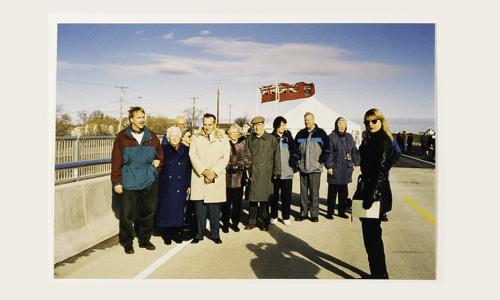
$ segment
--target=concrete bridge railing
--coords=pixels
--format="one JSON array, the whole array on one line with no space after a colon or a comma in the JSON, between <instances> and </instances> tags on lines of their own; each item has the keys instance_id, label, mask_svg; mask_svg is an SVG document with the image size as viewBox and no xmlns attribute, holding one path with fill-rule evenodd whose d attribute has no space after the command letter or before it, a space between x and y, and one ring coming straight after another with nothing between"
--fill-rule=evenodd
<instances>
[{"instance_id":1,"label":"concrete bridge railing","mask_svg":"<svg viewBox=\"0 0 500 300\"><path fill-rule=\"evenodd\" d=\"M117 234L118 234L118 221L112 209L112 190L110 176L106 176L65 184L55 186L54 215L54 263L58 263L87 249Z\"/></svg>"}]
</instances>

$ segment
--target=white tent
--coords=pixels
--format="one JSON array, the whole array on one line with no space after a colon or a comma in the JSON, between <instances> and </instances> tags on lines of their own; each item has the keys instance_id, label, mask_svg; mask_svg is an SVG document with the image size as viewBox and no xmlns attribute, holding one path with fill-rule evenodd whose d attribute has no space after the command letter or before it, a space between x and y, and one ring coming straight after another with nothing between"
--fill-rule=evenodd
<instances>
[{"instance_id":1,"label":"white tent","mask_svg":"<svg viewBox=\"0 0 500 300\"><path fill-rule=\"evenodd\" d=\"M287 112L283 112L281 115L287 120L287 127L291 132L295 136L299 130L305 127L304 122L304 115L307 111L313 113L315 117L315 123L321 128L325 130L328 135L334 130L335 124L334 125L336 119L341 116L347 120L347 132L352 134L356 142L357 146L359 146L361 139L361 133L364 128L358 124L350 120L346 117L328 107L314 97L298 100L301 103L296 106ZM275 116L271 117L267 117L266 129L270 132L272 131L272 123Z\"/></svg>"}]
</instances>

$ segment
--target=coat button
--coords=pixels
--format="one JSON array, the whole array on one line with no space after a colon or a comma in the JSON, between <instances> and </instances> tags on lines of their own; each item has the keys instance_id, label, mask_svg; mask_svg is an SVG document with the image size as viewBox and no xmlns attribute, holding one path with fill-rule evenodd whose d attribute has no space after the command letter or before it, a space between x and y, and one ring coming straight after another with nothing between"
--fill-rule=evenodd
<instances>
[{"instance_id":1,"label":"coat button","mask_svg":"<svg viewBox=\"0 0 500 300\"><path fill-rule=\"evenodd\" d=\"M179 193L179 190L177 190L177 193Z\"/></svg>"},{"instance_id":2,"label":"coat button","mask_svg":"<svg viewBox=\"0 0 500 300\"><path fill-rule=\"evenodd\" d=\"M182 177L179 176L176 178L180 179Z\"/></svg>"},{"instance_id":3,"label":"coat button","mask_svg":"<svg viewBox=\"0 0 500 300\"><path fill-rule=\"evenodd\" d=\"M170 178L172 178L172 176L167 177Z\"/></svg>"},{"instance_id":4,"label":"coat button","mask_svg":"<svg viewBox=\"0 0 500 300\"><path fill-rule=\"evenodd\" d=\"M181 165L180 161L178 164L179 165Z\"/></svg>"}]
</instances>

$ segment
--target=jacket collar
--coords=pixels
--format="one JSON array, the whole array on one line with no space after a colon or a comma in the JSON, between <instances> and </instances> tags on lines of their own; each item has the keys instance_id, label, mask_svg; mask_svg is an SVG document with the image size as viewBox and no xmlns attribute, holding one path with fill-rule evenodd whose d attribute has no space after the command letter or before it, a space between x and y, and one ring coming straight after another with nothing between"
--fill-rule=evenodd
<instances>
[{"instance_id":1,"label":"jacket collar","mask_svg":"<svg viewBox=\"0 0 500 300\"><path fill-rule=\"evenodd\" d=\"M264 131L264 132L260 138L264 139L262 140L267 140L267 138L271 135L266 131ZM253 135L255 138L258 138L256 134L254 132Z\"/></svg>"},{"instance_id":2,"label":"jacket collar","mask_svg":"<svg viewBox=\"0 0 500 300\"><path fill-rule=\"evenodd\" d=\"M144 131L143 141L151 140L152 139L152 135L150 130L146 127L144 127L143 133ZM130 138L134 139L133 135L132 137L132 132L131 125L129 125L125 130L125 134Z\"/></svg>"},{"instance_id":3,"label":"jacket collar","mask_svg":"<svg viewBox=\"0 0 500 300\"><path fill-rule=\"evenodd\" d=\"M217 128L210 134L210 141L215 141L216 139L221 140L222 140L225 134L224 135L223 131ZM208 138L207 134L202 130L204 129L199 129L195 131L193 135L198 136L202 136L208 139Z\"/></svg>"}]
</instances>

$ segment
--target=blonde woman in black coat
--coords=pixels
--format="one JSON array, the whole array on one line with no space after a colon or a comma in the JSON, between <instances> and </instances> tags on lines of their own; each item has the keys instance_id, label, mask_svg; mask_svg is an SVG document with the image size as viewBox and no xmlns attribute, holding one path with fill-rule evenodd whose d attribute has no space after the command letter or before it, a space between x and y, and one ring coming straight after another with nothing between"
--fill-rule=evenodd
<instances>
[{"instance_id":1,"label":"blonde woman in black coat","mask_svg":"<svg viewBox=\"0 0 500 300\"><path fill-rule=\"evenodd\" d=\"M392 136L389 125L381 111L378 109L374 108L367 111L364 116L365 132L365 138L360 147L360 155L361 159L360 163L362 176L367 186L367 192L362 206L366 209L370 208L375 201L380 201L380 216L392 209L392 195L388 177L392 162L393 149ZM382 238L381 218L377 219L361 218L364 244L368 257L371 275L375 279L389 279L386 265L384 249Z\"/></svg>"}]
</instances>

